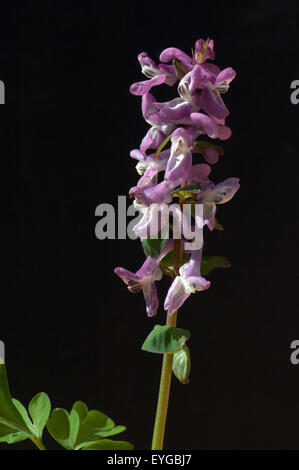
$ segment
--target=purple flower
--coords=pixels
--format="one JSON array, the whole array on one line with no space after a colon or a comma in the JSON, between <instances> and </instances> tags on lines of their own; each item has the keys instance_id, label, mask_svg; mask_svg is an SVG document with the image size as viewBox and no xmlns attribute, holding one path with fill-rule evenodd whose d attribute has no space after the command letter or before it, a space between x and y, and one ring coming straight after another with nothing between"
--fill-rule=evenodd
<instances>
[{"instance_id":1,"label":"purple flower","mask_svg":"<svg viewBox=\"0 0 299 470\"><path fill-rule=\"evenodd\" d=\"M190 225L187 214L183 212L178 204L172 204L170 209L167 203L153 203L148 206L146 206L134 201L134 206L142 213L142 217L139 221L133 228L133 230L137 237L142 239L148 237L154 237L158 232L165 233L165 239L169 236L168 230L169 226L169 216L172 215L172 219L173 229L178 235L190 233ZM201 218L198 222L197 218L196 220L198 227L201 228Z\"/></svg>"},{"instance_id":2,"label":"purple flower","mask_svg":"<svg viewBox=\"0 0 299 470\"><path fill-rule=\"evenodd\" d=\"M198 202L203 204L203 215L202 226L207 225L211 231L214 229L215 221L216 205L225 203L232 199L235 194L240 187L239 183L239 179L233 177L227 179L220 183L216 185L214 183L210 182L205 185L203 189L198 196Z\"/></svg>"},{"instance_id":3,"label":"purple flower","mask_svg":"<svg viewBox=\"0 0 299 470\"><path fill-rule=\"evenodd\" d=\"M206 182L211 171L211 167L207 164L203 163L200 163L192 166L187 176L186 177L186 183L189 184L200 182Z\"/></svg>"},{"instance_id":4,"label":"purple flower","mask_svg":"<svg viewBox=\"0 0 299 470\"><path fill-rule=\"evenodd\" d=\"M170 86L174 85L177 81L177 77L173 65L160 64L157 66L155 62L149 57L147 53L143 52L138 55L138 60L142 68L142 73L150 79L158 75L163 74L166 76L164 84L165 83Z\"/></svg>"},{"instance_id":5,"label":"purple flower","mask_svg":"<svg viewBox=\"0 0 299 470\"><path fill-rule=\"evenodd\" d=\"M171 194L175 186L172 182L163 181L160 183L146 188L138 186L132 187L129 191L130 196L135 198L137 202L146 206L150 206L151 204L158 203L170 203L172 199Z\"/></svg>"},{"instance_id":6,"label":"purple flower","mask_svg":"<svg viewBox=\"0 0 299 470\"><path fill-rule=\"evenodd\" d=\"M175 73L174 68L172 65L159 64L157 67L156 63L147 55L147 53L143 52L138 55L138 59L142 68L142 72L149 80L133 83L130 87L131 94L136 95L143 95L151 90L152 87L165 83L171 86L175 84L177 80L177 77Z\"/></svg>"},{"instance_id":7,"label":"purple flower","mask_svg":"<svg viewBox=\"0 0 299 470\"><path fill-rule=\"evenodd\" d=\"M168 125L167 123L167 125L159 126L154 126L150 128L145 136L142 140L140 147L141 152L145 153L148 149L157 149L171 132L172 132L176 125L172 124Z\"/></svg>"},{"instance_id":8,"label":"purple flower","mask_svg":"<svg viewBox=\"0 0 299 470\"><path fill-rule=\"evenodd\" d=\"M154 186L145 189L137 186L132 188L129 193L131 197L135 196L134 207L139 210L142 215L142 217L133 228L133 230L136 236L142 239L157 234L168 221L169 215L169 210L168 205L172 200L171 192L174 190L174 185L170 182L161 181L162 182Z\"/></svg>"},{"instance_id":9,"label":"purple flower","mask_svg":"<svg viewBox=\"0 0 299 470\"><path fill-rule=\"evenodd\" d=\"M117 267L114 271L127 285L130 292L135 293L140 292L142 289L146 304L146 312L149 317L153 316L156 314L159 302L156 288L155 281L162 279L162 273L155 259L148 257L145 261L141 268L135 273L133 273L121 267Z\"/></svg>"},{"instance_id":10,"label":"purple flower","mask_svg":"<svg viewBox=\"0 0 299 470\"><path fill-rule=\"evenodd\" d=\"M141 268L135 273L130 272L124 268L120 267L115 268L114 271L125 283L127 285L130 292L135 293L143 291L146 304L146 312L149 317L156 315L157 310L159 303L155 281L162 279L162 272L158 266L161 260L173 247L173 240L168 240L158 258L147 257Z\"/></svg>"},{"instance_id":11,"label":"purple flower","mask_svg":"<svg viewBox=\"0 0 299 470\"><path fill-rule=\"evenodd\" d=\"M192 123L190 115L193 110L192 105L181 98L176 98L168 102L162 103L156 102L155 99L151 93L145 93L142 97L142 114L147 123L151 125L151 127L144 138L141 143L140 150L144 152L149 149L156 149L175 128L177 124L184 123Z\"/></svg>"},{"instance_id":12,"label":"purple flower","mask_svg":"<svg viewBox=\"0 0 299 470\"><path fill-rule=\"evenodd\" d=\"M145 171L139 180L138 179L137 185L139 188L146 189L157 185L158 179L158 171L155 165L153 164L152 164L148 166L147 167Z\"/></svg>"},{"instance_id":13,"label":"purple flower","mask_svg":"<svg viewBox=\"0 0 299 470\"><path fill-rule=\"evenodd\" d=\"M214 60L215 58L214 43L214 41L212 40L205 41L204 39L200 39L196 41L195 46L195 57L196 63L203 63L207 60L209 59Z\"/></svg>"},{"instance_id":14,"label":"purple flower","mask_svg":"<svg viewBox=\"0 0 299 470\"><path fill-rule=\"evenodd\" d=\"M176 276L169 289L164 304L164 309L168 311L171 314L175 313L183 304L188 297L194 292L208 289L211 283L202 276L200 271L201 265L202 249L192 253L189 261L179 268L179 276Z\"/></svg>"},{"instance_id":15,"label":"purple flower","mask_svg":"<svg viewBox=\"0 0 299 470\"><path fill-rule=\"evenodd\" d=\"M170 122L180 124L182 120L188 118L193 109L191 104L185 101L181 98L174 98L173 100L166 102L162 103L156 102L153 103L154 107L159 111L159 117L165 122Z\"/></svg>"},{"instance_id":16,"label":"purple flower","mask_svg":"<svg viewBox=\"0 0 299 470\"><path fill-rule=\"evenodd\" d=\"M161 117L158 112L158 109L154 106L155 100L154 96L151 93L147 92L142 97L142 104L141 106L142 110L142 114L147 123L153 126L158 125L156 126L161 126L169 121L166 120L161 118Z\"/></svg>"},{"instance_id":17,"label":"purple flower","mask_svg":"<svg viewBox=\"0 0 299 470\"><path fill-rule=\"evenodd\" d=\"M219 154L215 149L211 148L205 148L207 149L203 149L201 152L204 158L208 163L213 164L217 163L217 162L219 158Z\"/></svg>"},{"instance_id":18,"label":"purple flower","mask_svg":"<svg viewBox=\"0 0 299 470\"><path fill-rule=\"evenodd\" d=\"M202 113L197 112L195 113L191 113L190 118L190 123L198 129L198 135L200 135L207 134L210 138L214 139L219 138L219 129L221 126L215 122L212 118Z\"/></svg>"},{"instance_id":19,"label":"purple flower","mask_svg":"<svg viewBox=\"0 0 299 470\"><path fill-rule=\"evenodd\" d=\"M208 114L217 118L222 119L226 118L229 112L224 103L220 95L221 94L227 92L229 87L229 84L236 74L232 68L227 68L221 72L217 75L212 83L208 83L207 85L203 87L200 97L200 102L201 106Z\"/></svg>"},{"instance_id":20,"label":"purple flower","mask_svg":"<svg viewBox=\"0 0 299 470\"><path fill-rule=\"evenodd\" d=\"M178 92L180 96L181 99L191 104L194 112L199 111L201 106L199 98L200 98L200 94L195 90L192 94L190 91L190 87L191 77L190 72L183 77L179 83L178 88Z\"/></svg>"},{"instance_id":21,"label":"purple flower","mask_svg":"<svg viewBox=\"0 0 299 470\"><path fill-rule=\"evenodd\" d=\"M147 155L138 149L135 149L130 152L130 156L134 159L138 160L140 162L136 165L136 169L139 175L143 175L146 170L148 166L155 165L157 172L164 171L166 167L170 154L170 149L162 150L156 157L156 152L149 155Z\"/></svg>"},{"instance_id":22,"label":"purple flower","mask_svg":"<svg viewBox=\"0 0 299 470\"><path fill-rule=\"evenodd\" d=\"M177 48L166 48L160 55L160 64L155 63L144 51L138 55L141 71L148 79L134 83L130 87L131 94L142 96L142 115L150 127L140 144L140 148L131 151L130 156L137 161L136 170L140 176L136 185L130 189L129 193L134 199L134 206L140 213L139 221L133 226L133 231L141 240L148 237L154 238L159 233L167 240L161 254L156 258L148 257L140 269L135 274L119 266L114 272L127 284L129 290L134 293L142 290L145 298L147 315L152 316L156 314L159 303L155 283L163 277L159 265L160 260L173 248L173 239L179 238L182 249L191 255L189 261L180 268L170 287L163 306L172 314L179 309L191 293L207 289L211 283L200 274L203 240L202 236L204 224L212 231L215 225L215 216L217 204L222 204L230 200L239 188L239 178L229 178L216 185L209 179L212 164L216 163L223 149L211 143L196 141L199 136L206 135L211 139L227 140L231 135L231 129L225 124L229 112L222 99L222 94L229 90L229 85L235 76L235 71L230 67L220 71L218 66L207 61L215 59L214 44L213 40L198 39L190 55ZM172 86L178 81L178 96L165 102L158 102L151 92L152 88L161 84ZM187 204L191 195L185 192L185 204L181 196L179 204L173 204L173 196L178 196L176 189L180 186L193 185L190 190L194 205ZM206 162L192 165L193 153L201 153ZM171 214L172 239L169 239L169 218ZM159 176L164 171L164 180ZM184 191L179 194L184 197ZM167 148L170 140L171 146Z\"/></svg>"},{"instance_id":23,"label":"purple flower","mask_svg":"<svg viewBox=\"0 0 299 470\"><path fill-rule=\"evenodd\" d=\"M182 78L179 84L178 89L180 96L187 101L192 103L199 107L200 107L210 115L218 119L224 119L230 114L224 103L220 95L228 91L230 82L232 81L236 74L232 68L227 68L221 71L213 64L198 64ZM200 95L197 91L201 90Z\"/></svg>"},{"instance_id":24,"label":"purple flower","mask_svg":"<svg viewBox=\"0 0 299 470\"><path fill-rule=\"evenodd\" d=\"M130 86L130 90L131 94L138 96L143 95L151 90L152 87L159 85L165 82L166 77L164 76L166 75L158 75L153 78L148 80L143 81L134 83Z\"/></svg>"},{"instance_id":25,"label":"purple flower","mask_svg":"<svg viewBox=\"0 0 299 470\"><path fill-rule=\"evenodd\" d=\"M195 63L192 57L189 56L185 53L179 49L174 47L170 47L162 51L159 58L161 62L169 62L175 60L179 61L183 66L189 70L191 70Z\"/></svg>"},{"instance_id":26,"label":"purple flower","mask_svg":"<svg viewBox=\"0 0 299 470\"><path fill-rule=\"evenodd\" d=\"M193 57L189 56L178 48L171 47L164 50L162 52L160 55L160 62L169 62L173 60L179 61L183 66L189 70L191 70L196 64L205 62L206 60L215 58L214 47L214 41L210 40L206 41L202 39L198 39L195 44L195 53Z\"/></svg>"},{"instance_id":27,"label":"purple flower","mask_svg":"<svg viewBox=\"0 0 299 470\"><path fill-rule=\"evenodd\" d=\"M231 129L227 126L218 123L213 119L206 115L202 113L191 113L190 117L190 121L197 130L197 136L200 135L207 134L211 138L224 140L228 139L231 135ZM212 147L203 149L197 150L195 145L193 152L202 153L203 157L208 163L213 164L217 162L219 157L219 151Z\"/></svg>"},{"instance_id":28,"label":"purple flower","mask_svg":"<svg viewBox=\"0 0 299 470\"><path fill-rule=\"evenodd\" d=\"M160 152L157 157L155 153L148 155L142 153L139 149L135 149L130 152L130 156L135 159L139 161L136 167L138 173L141 177L136 185L145 189L148 187L153 186L157 184L157 176L160 171L165 171L166 167L170 154L170 149Z\"/></svg>"},{"instance_id":29,"label":"purple flower","mask_svg":"<svg viewBox=\"0 0 299 470\"><path fill-rule=\"evenodd\" d=\"M158 109L154 106L155 99L152 94L147 92L142 97L142 112L143 116L146 121L151 127L147 132L141 143L140 148L141 152L145 153L149 149L157 149L159 146L165 139L174 129L176 126L175 124L160 116Z\"/></svg>"},{"instance_id":30,"label":"purple flower","mask_svg":"<svg viewBox=\"0 0 299 470\"><path fill-rule=\"evenodd\" d=\"M176 186L184 182L186 177L191 169L192 163L192 155L191 150L194 144L194 134L190 131L183 128L178 128L172 133L171 140L172 143L170 157L167 164L164 177L165 181L169 181L173 182Z\"/></svg>"},{"instance_id":31,"label":"purple flower","mask_svg":"<svg viewBox=\"0 0 299 470\"><path fill-rule=\"evenodd\" d=\"M142 239L155 236L161 229L168 220L169 214L168 205L165 203L153 203L149 206L143 205L135 201L134 202L135 208L139 210L142 216L136 225L134 225L133 230L136 236Z\"/></svg>"}]
</instances>

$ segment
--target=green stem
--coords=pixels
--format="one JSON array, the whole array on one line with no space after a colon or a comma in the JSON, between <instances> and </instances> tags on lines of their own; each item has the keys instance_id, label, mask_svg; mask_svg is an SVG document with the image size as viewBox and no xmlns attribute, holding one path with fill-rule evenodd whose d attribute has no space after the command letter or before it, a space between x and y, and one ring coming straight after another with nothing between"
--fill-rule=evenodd
<instances>
[{"instance_id":1,"label":"green stem","mask_svg":"<svg viewBox=\"0 0 299 470\"><path fill-rule=\"evenodd\" d=\"M165 430L167 415L169 398L172 374L173 353L167 353L163 355L163 359L160 383L160 386L158 400L156 415L154 429L152 444L152 450L162 450L163 446ZM167 320L166 324L172 326L176 326L176 322L177 312L171 315L167 314Z\"/></svg>"},{"instance_id":2,"label":"green stem","mask_svg":"<svg viewBox=\"0 0 299 470\"><path fill-rule=\"evenodd\" d=\"M163 359L159 392L156 414L152 444L152 450L162 450L164 441L165 430L167 415L171 382L172 374L173 353L167 353L163 355ZM182 257L182 240L174 240L174 278L178 273L178 272ZM175 327L177 319L177 312L171 315L168 312L167 316L166 325Z\"/></svg>"},{"instance_id":3,"label":"green stem","mask_svg":"<svg viewBox=\"0 0 299 470\"><path fill-rule=\"evenodd\" d=\"M37 446L39 450L47 450L44 445L41 439L36 438L34 437L29 438L31 439L33 443Z\"/></svg>"}]
</instances>

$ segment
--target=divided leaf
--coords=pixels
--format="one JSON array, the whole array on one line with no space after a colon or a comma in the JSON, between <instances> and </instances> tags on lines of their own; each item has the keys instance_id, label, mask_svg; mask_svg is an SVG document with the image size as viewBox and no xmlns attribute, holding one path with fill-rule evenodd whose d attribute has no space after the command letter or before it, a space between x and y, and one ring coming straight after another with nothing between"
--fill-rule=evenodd
<instances>
[{"instance_id":1,"label":"divided leaf","mask_svg":"<svg viewBox=\"0 0 299 470\"><path fill-rule=\"evenodd\" d=\"M102 440L94 442L83 448L83 450L133 450L134 446L130 443L125 441L115 441L108 439L102 439Z\"/></svg>"},{"instance_id":2,"label":"divided leaf","mask_svg":"<svg viewBox=\"0 0 299 470\"><path fill-rule=\"evenodd\" d=\"M48 420L50 414L51 408L51 403L49 398L47 394L42 392L33 397L28 406L29 412L32 419L33 423L36 433L36 438L41 438L44 428Z\"/></svg>"},{"instance_id":3,"label":"divided leaf","mask_svg":"<svg viewBox=\"0 0 299 470\"><path fill-rule=\"evenodd\" d=\"M124 426L115 426L115 422L102 412L95 410L88 411L86 404L80 401L74 402L74 406L69 414L65 409L59 408L53 410L47 424L47 429L55 440L68 450L78 450L102 439L122 432L126 429Z\"/></svg>"},{"instance_id":4,"label":"divided leaf","mask_svg":"<svg viewBox=\"0 0 299 470\"><path fill-rule=\"evenodd\" d=\"M32 422L28 414L27 410L22 403L18 400L14 398L12 398L12 401L14 405L22 417L27 426L33 436L35 434L34 432L35 430Z\"/></svg>"},{"instance_id":5,"label":"divided leaf","mask_svg":"<svg viewBox=\"0 0 299 470\"><path fill-rule=\"evenodd\" d=\"M57 408L53 410L50 417L51 407L51 403L48 395L42 392L34 396L28 406L29 414L21 402L11 397L7 380L6 369L4 364L0 364L0 442L16 443L29 438L41 439L45 425L49 432L55 440L68 450L78 450L83 448L87 450L108 449L133 449L132 444L124 441L115 441L106 438L120 433L127 429L123 426L116 426L113 420L103 413L95 410L89 410L85 403L80 401L75 402L70 413L62 408Z\"/></svg>"},{"instance_id":6,"label":"divided leaf","mask_svg":"<svg viewBox=\"0 0 299 470\"><path fill-rule=\"evenodd\" d=\"M74 447L74 435L77 427L77 433L78 429L77 422L79 422L79 417L77 413L78 412L74 412L72 418L70 416L66 410L62 408L57 408L52 411L50 418L49 417L47 424L47 429L54 439L66 449L71 451Z\"/></svg>"},{"instance_id":7,"label":"divided leaf","mask_svg":"<svg viewBox=\"0 0 299 470\"><path fill-rule=\"evenodd\" d=\"M13 428L5 425L4 424L0 424L0 442L5 442L9 444L11 444L19 442L25 440L29 437L28 434L23 432L17 431Z\"/></svg>"},{"instance_id":8,"label":"divided leaf","mask_svg":"<svg viewBox=\"0 0 299 470\"><path fill-rule=\"evenodd\" d=\"M10 442L17 442L26 438L31 437L32 433L31 429L23 418L21 413L15 405L10 393L7 378L6 369L4 364L0 364L0 426L1 424L0 433L1 441Z\"/></svg>"}]
</instances>

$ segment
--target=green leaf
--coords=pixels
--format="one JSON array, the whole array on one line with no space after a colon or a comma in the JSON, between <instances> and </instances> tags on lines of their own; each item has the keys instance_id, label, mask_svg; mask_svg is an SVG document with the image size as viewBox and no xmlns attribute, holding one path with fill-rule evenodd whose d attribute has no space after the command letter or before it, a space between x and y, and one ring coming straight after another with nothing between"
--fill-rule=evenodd
<instances>
[{"instance_id":1,"label":"green leaf","mask_svg":"<svg viewBox=\"0 0 299 470\"><path fill-rule=\"evenodd\" d=\"M72 410L76 410L79 416L80 422L84 420L86 417L88 413L88 408L86 404L84 402L80 401L76 401L73 406L72 409Z\"/></svg>"},{"instance_id":2,"label":"green leaf","mask_svg":"<svg viewBox=\"0 0 299 470\"><path fill-rule=\"evenodd\" d=\"M51 403L49 398L47 394L42 392L33 397L29 404L28 409L34 425L36 432L36 437L41 438L44 428L48 420L50 414L51 408Z\"/></svg>"},{"instance_id":3,"label":"green leaf","mask_svg":"<svg viewBox=\"0 0 299 470\"><path fill-rule=\"evenodd\" d=\"M157 234L159 238L151 238L149 237L142 239L142 244L144 252L147 257L150 256L154 258L158 257L158 256L161 252L167 240L168 239L162 239L161 236L161 231Z\"/></svg>"},{"instance_id":4,"label":"green leaf","mask_svg":"<svg viewBox=\"0 0 299 470\"><path fill-rule=\"evenodd\" d=\"M50 417L46 425L47 429L54 439L59 443L65 448L69 450L73 448L69 440L70 436L70 421L68 412L62 408L55 408L52 412Z\"/></svg>"},{"instance_id":5,"label":"green leaf","mask_svg":"<svg viewBox=\"0 0 299 470\"><path fill-rule=\"evenodd\" d=\"M98 440L102 437L106 437L106 433L115 429L115 424L113 420L103 413L99 411L95 410L90 410L84 420L80 422L80 426L76 441L75 446L78 449L94 441Z\"/></svg>"},{"instance_id":6,"label":"green leaf","mask_svg":"<svg viewBox=\"0 0 299 470\"><path fill-rule=\"evenodd\" d=\"M28 439L28 434L21 432L17 432L12 428L3 424L0 424L0 442L5 442L9 444L15 443Z\"/></svg>"},{"instance_id":7,"label":"green leaf","mask_svg":"<svg viewBox=\"0 0 299 470\"><path fill-rule=\"evenodd\" d=\"M12 428L3 424L0 424L0 442L5 442L10 443L8 444L19 442L28 439L28 434L21 432L17 432Z\"/></svg>"},{"instance_id":8,"label":"green leaf","mask_svg":"<svg viewBox=\"0 0 299 470\"><path fill-rule=\"evenodd\" d=\"M172 353L182 348L187 340L190 338L191 334L188 330L183 329L165 325L156 325L147 337L142 346L142 350L154 353Z\"/></svg>"},{"instance_id":9,"label":"green leaf","mask_svg":"<svg viewBox=\"0 0 299 470\"><path fill-rule=\"evenodd\" d=\"M84 447L83 450L133 450L134 446L130 443L125 441L115 441L108 439L103 439L92 443L87 446Z\"/></svg>"},{"instance_id":10,"label":"green leaf","mask_svg":"<svg viewBox=\"0 0 299 470\"><path fill-rule=\"evenodd\" d=\"M202 257L201 268L201 272L202 276L207 276L213 269L218 268L227 268L231 266L231 265L228 259L222 256L204 256Z\"/></svg>"},{"instance_id":11,"label":"green leaf","mask_svg":"<svg viewBox=\"0 0 299 470\"><path fill-rule=\"evenodd\" d=\"M121 425L118 425L116 426L110 430L104 431L101 430L99 433L101 436L102 437L109 437L113 435L119 434L126 430L126 427Z\"/></svg>"},{"instance_id":12,"label":"green leaf","mask_svg":"<svg viewBox=\"0 0 299 470\"><path fill-rule=\"evenodd\" d=\"M14 405L17 409L21 415L28 428L31 432L32 435L35 435L35 430L32 422L28 414L27 410L20 401L14 398L12 398L12 401Z\"/></svg>"},{"instance_id":13,"label":"green leaf","mask_svg":"<svg viewBox=\"0 0 299 470\"><path fill-rule=\"evenodd\" d=\"M53 438L63 446L66 450L78 450L94 442L98 442L100 438L105 438L123 432L126 428L123 426L115 426L114 421L102 412L95 410L89 410L85 403L77 400L74 404L70 413L61 408L53 410L50 418L47 423L47 428Z\"/></svg>"},{"instance_id":14,"label":"green leaf","mask_svg":"<svg viewBox=\"0 0 299 470\"><path fill-rule=\"evenodd\" d=\"M173 250L163 257L159 264L159 268L161 269L164 274L172 278L174 275L174 252ZM182 257L182 261L181 265L186 263L189 259L189 255L187 253L183 252Z\"/></svg>"},{"instance_id":15,"label":"green leaf","mask_svg":"<svg viewBox=\"0 0 299 470\"><path fill-rule=\"evenodd\" d=\"M72 409L69 415L70 428L69 439L68 438L69 444L72 449L75 448L75 445L79 430L80 426L80 418L78 412L74 409Z\"/></svg>"},{"instance_id":16,"label":"green leaf","mask_svg":"<svg viewBox=\"0 0 299 470\"><path fill-rule=\"evenodd\" d=\"M219 155L223 155L224 151L223 152L223 147L214 144L210 142L202 141L197 141L194 146L192 151L195 153L202 153L203 150L208 149L212 149L216 151Z\"/></svg>"},{"instance_id":17,"label":"green leaf","mask_svg":"<svg viewBox=\"0 0 299 470\"><path fill-rule=\"evenodd\" d=\"M0 364L0 423L10 428L15 430L15 432L21 432L27 434L29 438L33 434L24 420L22 416L14 404L10 394L8 383L7 379L6 368L4 364Z\"/></svg>"}]
</instances>

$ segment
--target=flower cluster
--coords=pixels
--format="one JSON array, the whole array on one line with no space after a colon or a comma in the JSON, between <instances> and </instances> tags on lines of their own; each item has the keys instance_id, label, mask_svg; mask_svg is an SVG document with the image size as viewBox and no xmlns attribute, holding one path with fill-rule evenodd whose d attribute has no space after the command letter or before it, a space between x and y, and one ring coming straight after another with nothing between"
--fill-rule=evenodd
<instances>
[{"instance_id":1,"label":"flower cluster","mask_svg":"<svg viewBox=\"0 0 299 470\"><path fill-rule=\"evenodd\" d=\"M129 193L134 199L134 205L141 212L141 217L134 229L136 235L142 240L155 235L161 230L167 213L167 207L173 200L174 194L182 194L173 216L180 224L184 223L183 206L184 198L182 189L193 188L192 205L201 204L203 209L201 217L194 222L197 227L202 229L206 224L211 231L215 226L216 205L225 203L231 199L239 188L239 178L229 178L215 185L210 179L211 165L215 164L222 153L222 147L213 143L213 139L227 140L232 132L224 121L230 113L224 103L221 95L227 91L230 83L235 76L235 72L231 67L221 70L213 63L208 61L215 59L214 44L213 40L198 39L191 56L176 48L167 48L160 55L160 61L158 65L144 52L138 55L141 71L148 79L131 85L129 92L142 97L142 115L150 127L140 144L139 148L131 151L130 156L138 161L136 168L140 177L136 185L130 189ZM114 272L127 284L129 290L134 293L142 290L145 298L147 315L152 316L156 314L159 302L155 282L162 278L161 263L166 255L173 250L173 239L169 238L157 256L148 256L141 268L135 274L119 266ZM189 257L176 274L165 299L164 308L171 314L178 310L191 293L204 290L210 286L210 282L201 275L202 254L203 246L201 248L185 254ZM151 91L157 86L163 84L171 87L177 84L178 97L166 102L157 102ZM153 234L152 223L153 218L158 218L159 222ZM209 137L208 141L197 140L202 135ZM194 163L200 153L204 161Z\"/></svg>"}]
</instances>

